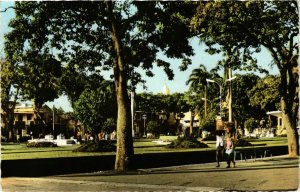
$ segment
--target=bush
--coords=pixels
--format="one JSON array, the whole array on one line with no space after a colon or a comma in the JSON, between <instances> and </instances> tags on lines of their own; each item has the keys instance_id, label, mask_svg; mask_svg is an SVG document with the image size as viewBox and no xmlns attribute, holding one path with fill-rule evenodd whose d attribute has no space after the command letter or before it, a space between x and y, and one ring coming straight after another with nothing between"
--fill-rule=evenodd
<instances>
[{"instance_id":1,"label":"bush","mask_svg":"<svg viewBox=\"0 0 300 192\"><path fill-rule=\"evenodd\" d=\"M201 126L202 130L210 132L214 132L215 130L215 123L214 119L207 119L205 120L200 123L200 128Z\"/></svg>"},{"instance_id":2,"label":"bush","mask_svg":"<svg viewBox=\"0 0 300 192\"><path fill-rule=\"evenodd\" d=\"M115 129L116 131L116 123L114 118L108 118L104 123L102 127L102 131L109 134L112 133Z\"/></svg>"},{"instance_id":3,"label":"bush","mask_svg":"<svg viewBox=\"0 0 300 192\"><path fill-rule=\"evenodd\" d=\"M43 142L33 142L27 143L27 145L25 146L30 147L38 147L36 148L41 147L57 147L57 144L53 143L54 142L45 141Z\"/></svg>"},{"instance_id":4,"label":"bush","mask_svg":"<svg viewBox=\"0 0 300 192\"><path fill-rule=\"evenodd\" d=\"M73 150L73 152L114 152L116 151L116 147L114 143L114 142L107 140L99 140L101 141L89 142L87 143L82 145L79 147Z\"/></svg>"},{"instance_id":5,"label":"bush","mask_svg":"<svg viewBox=\"0 0 300 192\"><path fill-rule=\"evenodd\" d=\"M155 121L149 121L147 125L147 129L146 129L148 133L152 133L153 135L158 136L160 133L160 128L159 124Z\"/></svg>"},{"instance_id":6,"label":"bush","mask_svg":"<svg viewBox=\"0 0 300 192\"><path fill-rule=\"evenodd\" d=\"M165 147L170 148L207 148L208 146L208 145L199 141L198 141L195 139L177 138L179 139L177 139L173 141L168 145Z\"/></svg>"}]
</instances>

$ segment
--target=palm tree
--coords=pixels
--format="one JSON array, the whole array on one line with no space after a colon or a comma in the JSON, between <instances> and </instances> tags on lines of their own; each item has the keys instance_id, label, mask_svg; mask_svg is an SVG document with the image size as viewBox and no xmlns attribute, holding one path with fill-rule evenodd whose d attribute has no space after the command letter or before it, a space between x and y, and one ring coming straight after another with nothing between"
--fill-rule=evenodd
<instances>
[{"instance_id":1,"label":"palm tree","mask_svg":"<svg viewBox=\"0 0 300 192\"><path fill-rule=\"evenodd\" d=\"M211 75L207 70L205 66L202 64L200 64L199 68L194 69L190 75L189 78L186 83L187 85L190 84L191 84L190 86L195 90L204 91L205 109L205 119L207 116L207 96L206 98L207 92L207 83L206 79L210 77Z\"/></svg>"}]
</instances>

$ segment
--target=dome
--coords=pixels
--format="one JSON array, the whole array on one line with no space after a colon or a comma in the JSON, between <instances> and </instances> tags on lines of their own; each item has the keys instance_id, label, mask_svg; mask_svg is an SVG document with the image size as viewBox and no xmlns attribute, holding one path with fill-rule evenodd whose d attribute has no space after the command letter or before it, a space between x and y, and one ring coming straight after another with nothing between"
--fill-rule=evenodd
<instances>
[{"instance_id":1,"label":"dome","mask_svg":"<svg viewBox=\"0 0 300 192\"><path fill-rule=\"evenodd\" d=\"M165 95L169 95L170 93L170 91L167 85L165 84L163 87L163 92L161 92Z\"/></svg>"}]
</instances>

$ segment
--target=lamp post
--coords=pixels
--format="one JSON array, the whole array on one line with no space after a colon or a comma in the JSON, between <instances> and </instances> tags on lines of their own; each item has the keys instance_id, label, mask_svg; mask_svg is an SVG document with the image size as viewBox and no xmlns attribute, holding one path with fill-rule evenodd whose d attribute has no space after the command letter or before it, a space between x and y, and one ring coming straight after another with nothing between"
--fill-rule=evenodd
<instances>
[{"instance_id":1,"label":"lamp post","mask_svg":"<svg viewBox=\"0 0 300 192\"><path fill-rule=\"evenodd\" d=\"M53 121L53 139L54 137L55 123L55 115L54 111L55 105L53 103L53 111L52 109L53 113L53 119L52 117Z\"/></svg>"},{"instance_id":2,"label":"lamp post","mask_svg":"<svg viewBox=\"0 0 300 192\"><path fill-rule=\"evenodd\" d=\"M135 108L134 104L135 106L135 102L134 100L135 96L134 89L131 93L131 120L132 132L132 136L133 138L135 134L134 129L134 120L135 112Z\"/></svg>"},{"instance_id":3,"label":"lamp post","mask_svg":"<svg viewBox=\"0 0 300 192\"><path fill-rule=\"evenodd\" d=\"M228 82L229 82L236 78L236 76L235 76L233 77L232 77L228 79L226 79L224 83L219 83L214 80L208 79L206 79L207 82L216 83L219 87L220 95L219 97L220 101L220 105L219 103L220 107L220 116L222 119L222 91L223 87L227 81Z\"/></svg>"}]
</instances>

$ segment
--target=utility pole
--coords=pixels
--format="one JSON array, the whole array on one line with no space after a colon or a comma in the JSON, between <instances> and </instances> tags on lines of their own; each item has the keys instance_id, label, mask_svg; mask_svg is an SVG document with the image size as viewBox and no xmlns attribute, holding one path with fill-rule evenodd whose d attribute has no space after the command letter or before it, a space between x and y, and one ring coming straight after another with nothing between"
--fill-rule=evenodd
<instances>
[{"instance_id":1,"label":"utility pole","mask_svg":"<svg viewBox=\"0 0 300 192\"><path fill-rule=\"evenodd\" d=\"M54 115L54 109L55 107L53 103L53 139L54 137L55 124L55 115L54 117L55 113Z\"/></svg>"},{"instance_id":2,"label":"utility pole","mask_svg":"<svg viewBox=\"0 0 300 192\"><path fill-rule=\"evenodd\" d=\"M132 136L133 138L135 134L134 131L134 122L135 108L134 110L135 101L134 100L135 94L134 89L131 93L131 116L132 130Z\"/></svg>"},{"instance_id":3,"label":"utility pole","mask_svg":"<svg viewBox=\"0 0 300 192\"><path fill-rule=\"evenodd\" d=\"M232 83L233 82L229 81L229 99L228 104L229 112L229 116L228 121L231 122L232 122ZM233 69L229 68L229 79L233 78L232 77L232 70Z\"/></svg>"}]
</instances>

